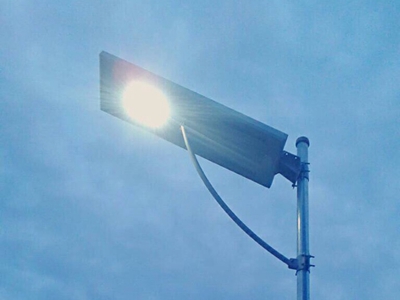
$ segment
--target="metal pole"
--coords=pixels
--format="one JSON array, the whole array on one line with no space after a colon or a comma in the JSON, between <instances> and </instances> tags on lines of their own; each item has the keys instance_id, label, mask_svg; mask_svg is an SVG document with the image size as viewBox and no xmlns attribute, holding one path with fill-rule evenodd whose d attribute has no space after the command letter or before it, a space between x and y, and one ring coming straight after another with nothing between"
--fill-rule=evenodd
<instances>
[{"instance_id":1,"label":"metal pole","mask_svg":"<svg viewBox=\"0 0 400 300\"><path fill-rule=\"evenodd\" d=\"M309 224L308 201L308 187L309 177L308 148L310 144L308 138L304 137L299 137L296 142L297 154L300 158L302 167L300 175L297 181L297 260L298 264L297 277L297 300L310 300L310 283L309 276L310 266L309 239Z\"/></svg>"}]
</instances>

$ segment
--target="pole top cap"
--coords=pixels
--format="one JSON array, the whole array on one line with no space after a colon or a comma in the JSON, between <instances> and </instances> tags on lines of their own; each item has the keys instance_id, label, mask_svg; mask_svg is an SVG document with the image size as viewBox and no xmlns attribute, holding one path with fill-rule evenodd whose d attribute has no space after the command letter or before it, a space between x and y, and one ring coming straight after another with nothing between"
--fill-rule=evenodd
<instances>
[{"instance_id":1,"label":"pole top cap","mask_svg":"<svg viewBox=\"0 0 400 300\"><path fill-rule=\"evenodd\" d=\"M299 137L296 141L296 146L297 148L298 144L303 142L307 144L307 146L310 146L310 143L308 138L304 136Z\"/></svg>"}]
</instances>

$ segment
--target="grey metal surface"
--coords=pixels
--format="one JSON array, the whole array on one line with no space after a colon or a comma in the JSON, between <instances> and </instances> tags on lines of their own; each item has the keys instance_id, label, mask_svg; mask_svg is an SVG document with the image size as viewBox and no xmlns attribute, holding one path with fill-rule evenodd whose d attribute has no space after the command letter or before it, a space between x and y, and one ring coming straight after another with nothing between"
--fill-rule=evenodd
<instances>
[{"instance_id":1,"label":"grey metal surface","mask_svg":"<svg viewBox=\"0 0 400 300\"><path fill-rule=\"evenodd\" d=\"M279 173L280 160L287 137L286 134L192 91L103 51L100 55L100 77L101 109L106 112L153 133L166 140L180 147L186 149L179 126L184 125L191 136L191 142L193 150L196 154L266 187L270 187L275 174ZM142 80L153 84L162 90L169 100L172 112L171 120L163 127L159 129L150 129L142 126L129 118L122 106L121 100L124 87L133 80Z\"/></svg>"},{"instance_id":2,"label":"grey metal surface","mask_svg":"<svg viewBox=\"0 0 400 300\"><path fill-rule=\"evenodd\" d=\"M309 142L307 138L303 137L297 139L296 145L297 149L297 155L301 158L302 170L297 181L297 258L299 266L297 273L297 300L310 300L310 285L309 270L310 266L309 259L310 261L309 244L309 224L308 201L308 184L309 180L308 157L308 152Z\"/></svg>"}]
</instances>

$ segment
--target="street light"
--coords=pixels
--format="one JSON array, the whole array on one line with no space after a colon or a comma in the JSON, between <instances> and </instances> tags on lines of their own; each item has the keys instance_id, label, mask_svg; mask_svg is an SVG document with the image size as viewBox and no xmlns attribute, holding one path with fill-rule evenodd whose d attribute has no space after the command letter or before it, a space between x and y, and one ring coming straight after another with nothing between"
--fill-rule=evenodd
<instances>
[{"instance_id":1,"label":"street light","mask_svg":"<svg viewBox=\"0 0 400 300\"><path fill-rule=\"evenodd\" d=\"M286 134L157 75L105 52L100 52L100 87L101 109L106 112L154 134L188 151L199 174L209 191L224 210L235 223L262 247L283 262L291 269L295 269L297 277L297 299L309 300L309 270L311 266L308 242L308 152L309 140L304 137L297 139L296 145L298 152L294 155L283 150L287 138ZM281 174L297 188L297 257L289 259L262 240L236 216L219 196L206 177L196 159L196 154L270 189L275 174Z\"/></svg>"}]
</instances>

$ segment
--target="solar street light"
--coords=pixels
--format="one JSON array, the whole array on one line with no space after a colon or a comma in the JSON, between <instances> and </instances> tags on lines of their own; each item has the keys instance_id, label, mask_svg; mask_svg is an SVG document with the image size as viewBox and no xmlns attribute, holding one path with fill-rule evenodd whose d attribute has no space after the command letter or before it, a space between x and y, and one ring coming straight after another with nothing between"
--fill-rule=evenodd
<instances>
[{"instance_id":1,"label":"solar street light","mask_svg":"<svg viewBox=\"0 0 400 300\"><path fill-rule=\"evenodd\" d=\"M103 51L100 55L101 99L101 109L119 118L134 124L182 148L186 149L179 126L184 125L191 133L191 142L194 153L236 173L269 188L275 175L280 173L294 184L300 172L300 158L283 150L288 135L201 95ZM142 97L147 93L150 97ZM132 100L126 101L127 97Z\"/></svg>"},{"instance_id":2,"label":"solar street light","mask_svg":"<svg viewBox=\"0 0 400 300\"><path fill-rule=\"evenodd\" d=\"M298 299L309 300L309 278L310 260L308 236L308 151L309 141L304 136L296 140L297 156L283 150L288 135L199 94L135 65L105 52L100 52L100 87L101 109L114 116L131 123L164 139L188 151L199 174L209 191L232 220L257 243L292 269L296 269ZM268 188L270 188L276 174L281 174L297 188L297 257L289 259L264 242L237 217L221 199L206 177L196 159L196 154L204 158Z\"/></svg>"}]
</instances>

